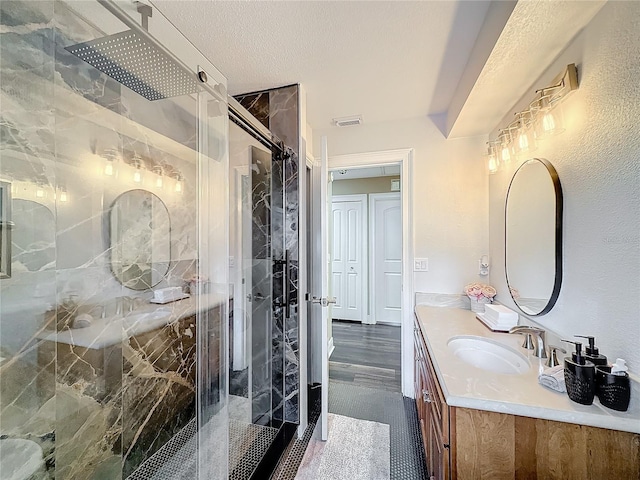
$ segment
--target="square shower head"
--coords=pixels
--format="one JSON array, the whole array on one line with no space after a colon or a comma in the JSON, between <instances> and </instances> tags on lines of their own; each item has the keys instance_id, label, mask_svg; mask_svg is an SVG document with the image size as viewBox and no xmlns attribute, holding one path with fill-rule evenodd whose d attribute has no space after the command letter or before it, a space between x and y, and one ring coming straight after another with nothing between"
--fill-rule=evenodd
<instances>
[{"instance_id":1,"label":"square shower head","mask_svg":"<svg viewBox=\"0 0 640 480\"><path fill-rule=\"evenodd\" d=\"M154 44L134 31L128 30L123 32L67 47L66 50L150 101L196 93L198 89L196 74L188 71L172 59Z\"/></svg>"}]
</instances>

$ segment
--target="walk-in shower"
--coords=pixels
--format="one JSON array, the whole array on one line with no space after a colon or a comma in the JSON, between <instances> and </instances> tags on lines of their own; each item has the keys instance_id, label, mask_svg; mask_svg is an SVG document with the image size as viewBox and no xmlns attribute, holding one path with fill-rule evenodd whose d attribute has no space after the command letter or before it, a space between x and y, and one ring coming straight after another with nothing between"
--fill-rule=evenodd
<instances>
[{"instance_id":1,"label":"walk-in shower","mask_svg":"<svg viewBox=\"0 0 640 480\"><path fill-rule=\"evenodd\" d=\"M0 456L2 478L110 479L187 478L225 479L229 477L228 438L229 213L228 118L225 78L159 12L129 1L4 1L0 2L0 178L1 192L0 367Z\"/></svg>"},{"instance_id":2,"label":"walk-in shower","mask_svg":"<svg viewBox=\"0 0 640 480\"><path fill-rule=\"evenodd\" d=\"M287 258L283 228L282 189L283 160L290 154L288 149L235 100L230 99L229 163L230 167L230 235L231 281L233 298L229 327L229 394L229 463L230 479L237 480L267 478L295 430L295 425L284 418L285 358L283 354L286 350L282 319L291 305L286 289L290 281L291 265Z\"/></svg>"}]
</instances>

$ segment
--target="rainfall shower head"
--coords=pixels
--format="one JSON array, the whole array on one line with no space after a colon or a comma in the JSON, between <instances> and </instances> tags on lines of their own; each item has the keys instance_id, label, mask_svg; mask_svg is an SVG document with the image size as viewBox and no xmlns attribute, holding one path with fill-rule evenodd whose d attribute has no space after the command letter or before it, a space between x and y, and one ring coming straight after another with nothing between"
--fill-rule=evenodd
<instances>
[{"instance_id":1,"label":"rainfall shower head","mask_svg":"<svg viewBox=\"0 0 640 480\"><path fill-rule=\"evenodd\" d=\"M187 70L170 57L152 41L132 29L87 42L67 47L66 50L140 95L151 101L196 93L198 89L198 82L195 74Z\"/></svg>"}]
</instances>

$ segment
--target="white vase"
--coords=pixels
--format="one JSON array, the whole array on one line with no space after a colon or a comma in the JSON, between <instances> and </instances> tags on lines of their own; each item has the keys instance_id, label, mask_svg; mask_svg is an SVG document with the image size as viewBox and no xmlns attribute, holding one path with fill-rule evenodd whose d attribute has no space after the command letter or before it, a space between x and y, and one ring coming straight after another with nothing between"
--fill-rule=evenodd
<instances>
[{"instance_id":1,"label":"white vase","mask_svg":"<svg viewBox=\"0 0 640 480\"><path fill-rule=\"evenodd\" d=\"M479 299L475 297L469 297L470 301L471 311L478 313L484 313L485 311L485 306L487 303L491 303L491 302L488 298L484 297L483 297Z\"/></svg>"}]
</instances>

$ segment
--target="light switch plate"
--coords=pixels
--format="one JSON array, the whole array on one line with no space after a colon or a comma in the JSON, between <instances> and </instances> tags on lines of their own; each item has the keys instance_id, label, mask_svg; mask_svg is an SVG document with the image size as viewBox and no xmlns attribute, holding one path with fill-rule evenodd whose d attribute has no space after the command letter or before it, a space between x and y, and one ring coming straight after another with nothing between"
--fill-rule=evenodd
<instances>
[{"instance_id":1,"label":"light switch plate","mask_svg":"<svg viewBox=\"0 0 640 480\"><path fill-rule=\"evenodd\" d=\"M427 272L429 269L428 262L428 258L415 258L414 261L414 271L417 272Z\"/></svg>"}]
</instances>

